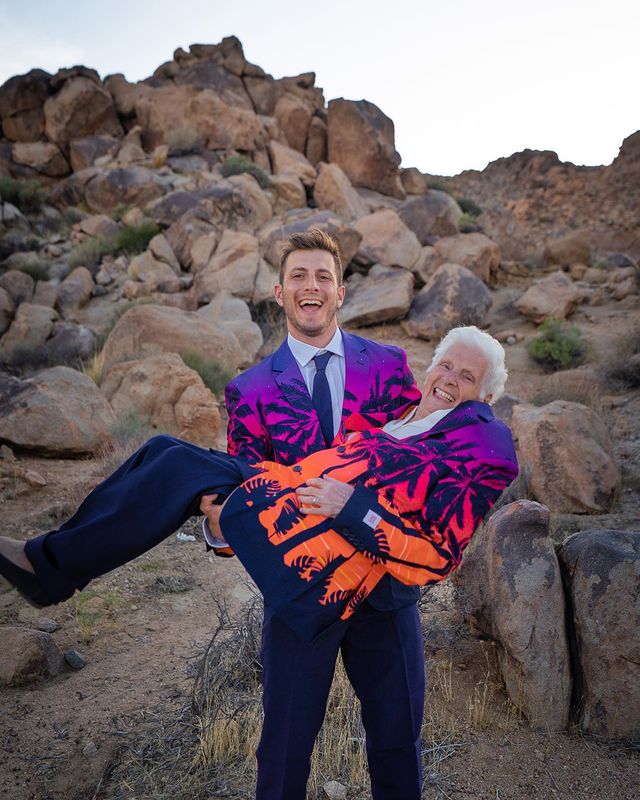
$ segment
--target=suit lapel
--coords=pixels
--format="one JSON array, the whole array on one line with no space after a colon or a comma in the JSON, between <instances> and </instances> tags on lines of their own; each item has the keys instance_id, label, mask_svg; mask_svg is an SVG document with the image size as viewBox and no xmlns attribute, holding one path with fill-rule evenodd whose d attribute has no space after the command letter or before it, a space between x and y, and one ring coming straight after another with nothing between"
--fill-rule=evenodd
<instances>
[{"instance_id":1,"label":"suit lapel","mask_svg":"<svg viewBox=\"0 0 640 800\"><path fill-rule=\"evenodd\" d=\"M363 341L342 331L345 356L345 391L342 412L342 423L350 415L359 412L370 395L370 358Z\"/></svg>"}]
</instances>

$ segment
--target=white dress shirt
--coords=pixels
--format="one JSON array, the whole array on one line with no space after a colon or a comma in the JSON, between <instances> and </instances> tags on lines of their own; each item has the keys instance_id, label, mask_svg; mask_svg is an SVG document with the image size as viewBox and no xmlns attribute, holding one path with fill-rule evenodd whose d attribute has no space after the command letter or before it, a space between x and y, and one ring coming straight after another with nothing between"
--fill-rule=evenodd
<instances>
[{"instance_id":1,"label":"white dress shirt","mask_svg":"<svg viewBox=\"0 0 640 800\"><path fill-rule=\"evenodd\" d=\"M449 413L451 409L447 409L437 410L420 419L413 421L416 411L415 407L411 412L402 419L392 420L383 427L383 430L397 439L402 439L421 434L427 431L437 424L441 419Z\"/></svg>"},{"instance_id":2,"label":"white dress shirt","mask_svg":"<svg viewBox=\"0 0 640 800\"><path fill-rule=\"evenodd\" d=\"M345 388L345 377L346 373L344 349L344 345L341 332L339 327L330 341L325 347L321 348L299 341L289 333L287 339L288 345L295 359L299 366L309 394L312 395L313 383L316 372L314 357L317 353L328 351L334 355L329 359L325 372L331 395L333 415L333 430L334 436L338 432L341 422Z\"/></svg>"}]
</instances>

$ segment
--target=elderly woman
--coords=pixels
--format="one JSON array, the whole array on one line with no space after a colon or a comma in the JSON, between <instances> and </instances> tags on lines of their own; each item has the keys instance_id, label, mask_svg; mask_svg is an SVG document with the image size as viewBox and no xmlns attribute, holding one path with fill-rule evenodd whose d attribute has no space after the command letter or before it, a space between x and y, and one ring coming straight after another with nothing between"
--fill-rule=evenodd
<instances>
[{"instance_id":1,"label":"elderly woman","mask_svg":"<svg viewBox=\"0 0 640 800\"><path fill-rule=\"evenodd\" d=\"M0 537L0 571L31 602L42 605L63 601L94 578L151 548L203 507L215 528L218 520L206 498L227 496L219 523L221 532L257 583L269 604L302 638L311 639L329 625L349 617L387 571L406 584L430 584L440 580L460 563L462 552L482 518L518 471L509 428L495 419L488 404L501 396L507 376L502 346L488 334L472 326L453 329L439 344L426 374L421 403L408 414L381 429L371 428L357 414L348 420L348 434L336 438L333 448L312 454L291 468L268 461L252 465L224 453L210 452L171 437L159 436L149 441L85 499L74 516L58 530L22 544ZM145 525L145 504L166 499L167 512L161 528ZM126 538L131 525L144 531L144 543L132 549Z\"/></svg>"}]
</instances>

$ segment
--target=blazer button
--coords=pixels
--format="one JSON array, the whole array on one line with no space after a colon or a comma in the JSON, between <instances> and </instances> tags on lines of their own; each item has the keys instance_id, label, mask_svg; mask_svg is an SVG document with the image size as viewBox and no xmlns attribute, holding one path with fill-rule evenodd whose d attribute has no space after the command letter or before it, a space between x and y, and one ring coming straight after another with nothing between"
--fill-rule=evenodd
<instances>
[{"instance_id":1,"label":"blazer button","mask_svg":"<svg viewBox=\"0 0 640 800\"><path fill-rule=\"evenodd\" d=\"M336 448L338 453L343 453L346 451L346 447L343 445L341 445Z\"/></svg>"},{"instance_id":2,"label":"blazer button","mask_svg":"<svg viewBox=\"0 0 640 800\"><path fill-rule=\"evenodd\" d=\"M300 465L296 465L292 468L294 472L299 473L302 471L302 467Z\"/></svg>"}]
</instances>

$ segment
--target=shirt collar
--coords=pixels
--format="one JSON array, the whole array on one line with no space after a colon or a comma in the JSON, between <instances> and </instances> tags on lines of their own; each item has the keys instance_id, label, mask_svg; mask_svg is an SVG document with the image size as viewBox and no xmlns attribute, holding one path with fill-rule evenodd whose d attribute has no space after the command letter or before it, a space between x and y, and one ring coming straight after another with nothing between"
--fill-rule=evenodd
<instances>
[{"instance_id":1,"label":"shirt collar","mask_svg":"<svg viewBox=\"0 0 640 800\"><path fill-rule=\"evenodd\" d=\"M327 351L339 356L344 357L344 345L340 328L337 328L332 338L326 346L322 348L299 341L289 333L287 339L288 345L295 359L301 367L305 367L313 358L318 352Z\"/></svg>"}]
</instances>

